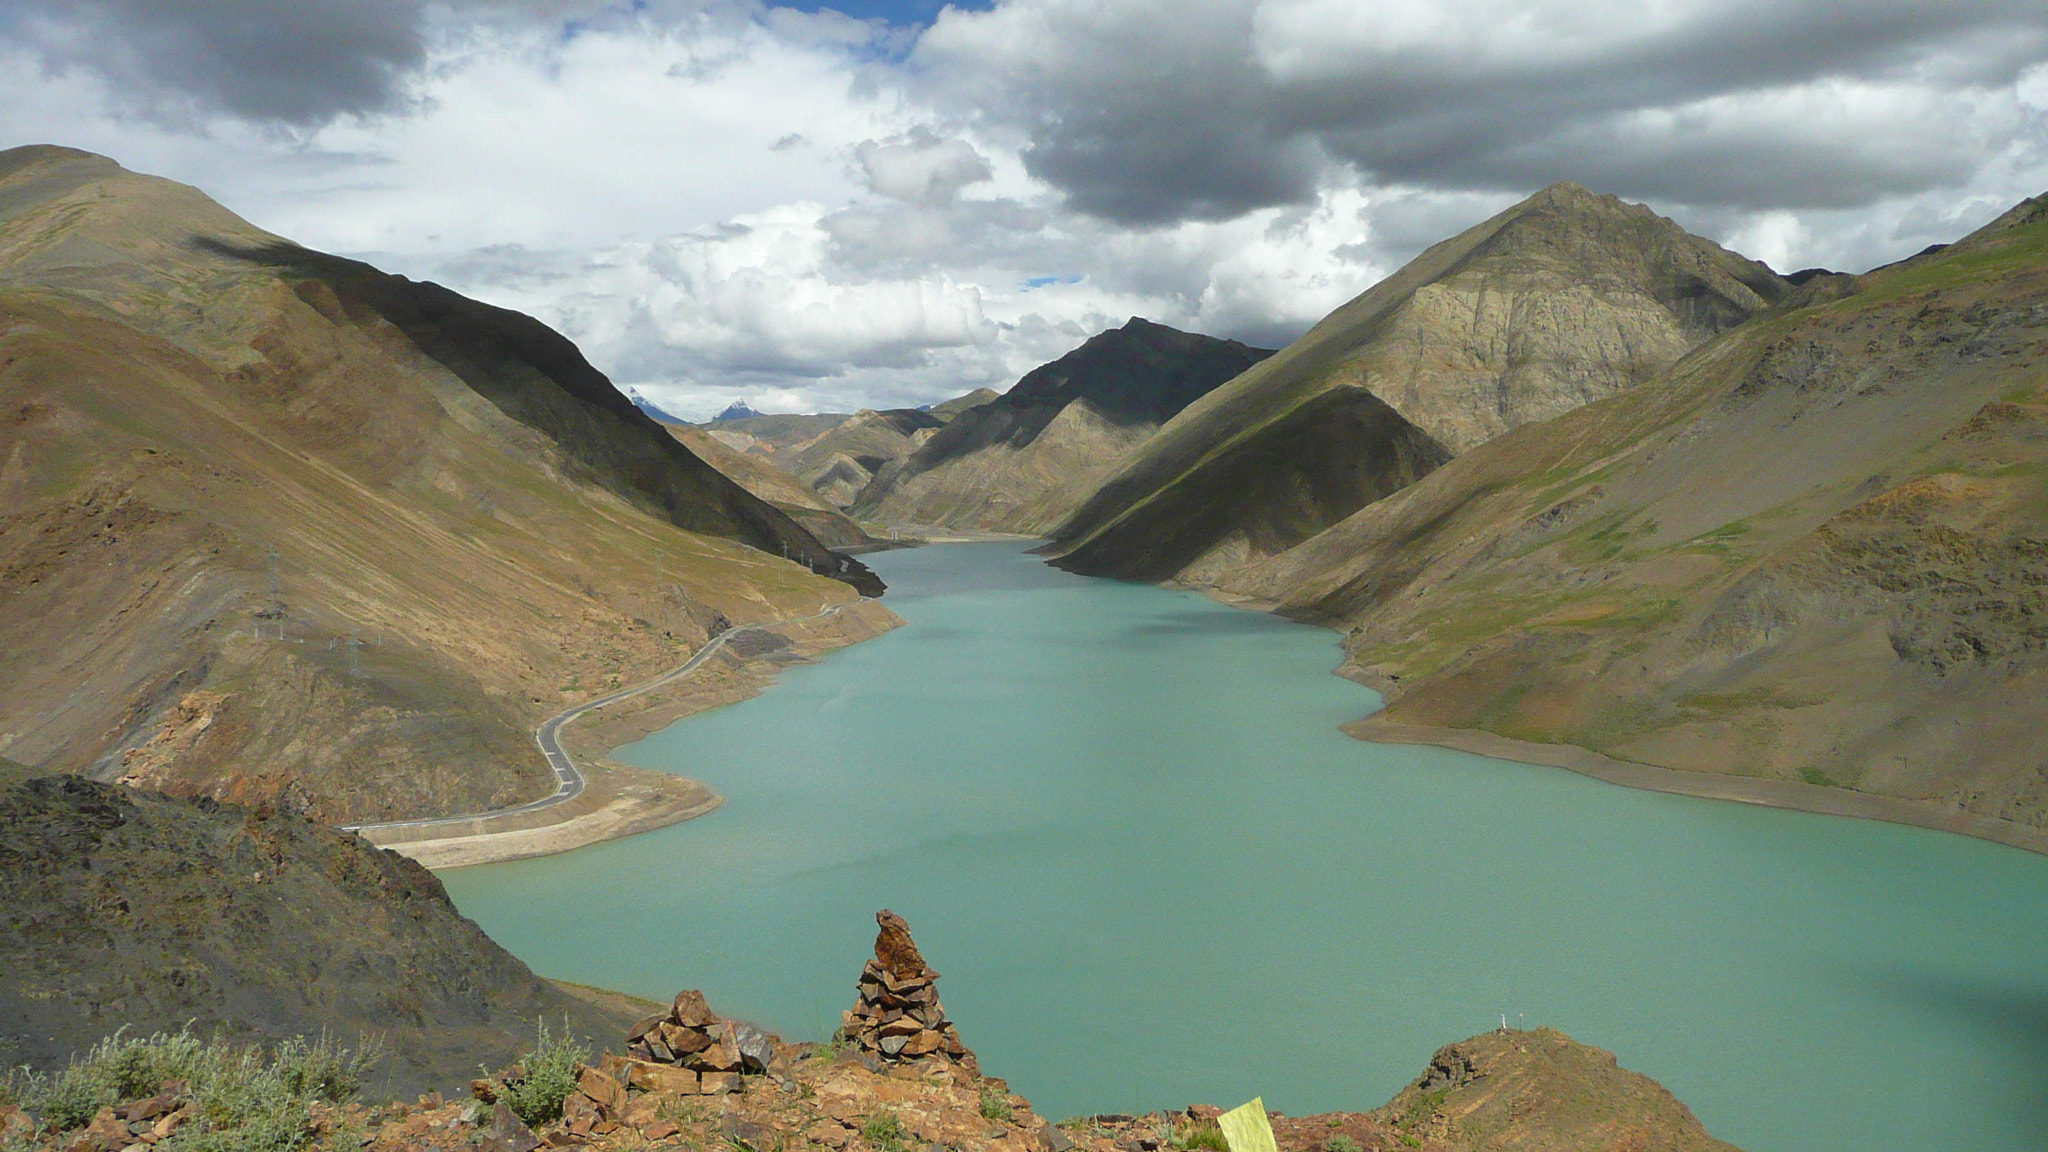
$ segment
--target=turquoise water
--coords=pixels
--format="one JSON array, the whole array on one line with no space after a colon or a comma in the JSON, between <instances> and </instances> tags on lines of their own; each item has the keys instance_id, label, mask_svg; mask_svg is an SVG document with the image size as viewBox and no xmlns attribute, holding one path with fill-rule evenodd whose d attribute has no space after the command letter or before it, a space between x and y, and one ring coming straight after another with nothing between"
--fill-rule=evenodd
<instances>
[{"instance_id":1,"label":"turquoise water","mask_svg":"<svg viewBox=\"0 0 2048 1152\"><path fill-rule=\"evenodd\" d=\"M1377 1106L1420 1070L1436 1046L1509 1021L1556 1026L1667 1084L1720 1136L1754 1152L1983 1152L2048 1148L2048 857L1921 830L1632 791L1562 772L1440 750L1361 744L1336 730L1375 705L1366 690L1331 676L1335 635L1171 591L1071 577L999 544L946 546L872 556L907 627L790 672L760 698L689 719L617 753L629 762L703 778L727 796L725 808L696 822L551 858L443 874L461 909L541 973L658 997L701 986L719 1011L753 1018L792 1037L821 1037L848 1006L882 906L908 917L968 1045L1050 1116L1264 1098L1289 1113Z\"/></svg>"}]
</instances>

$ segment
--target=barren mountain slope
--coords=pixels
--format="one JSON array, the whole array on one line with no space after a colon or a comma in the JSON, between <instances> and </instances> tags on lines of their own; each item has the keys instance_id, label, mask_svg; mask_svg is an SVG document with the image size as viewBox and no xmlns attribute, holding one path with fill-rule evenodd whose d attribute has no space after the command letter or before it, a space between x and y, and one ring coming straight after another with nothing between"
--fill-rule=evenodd
<instances>
[{"instance_id":1,"label":"barren mountain slope","mask_svg":"<svg viewBox=\"0 0 2048 1152\"><path fill-rule=\"evenodd\" d=\"M874 474L886 465L913 452L947 423L946 418L915 409L862 410L820 434L774 453L775 463L796 475L835 507L849 508Z\"/></svg>"},{"instance_id":2,"label":"barren mountain slope","mask_svg":"<svg viewBox=\"0 0 2048 1152\"><path fill-rule=\"evenodd\" d=\"M1054 535L1060 566L1092 574L1202 582L1290 546L1435 467L1450 456L1523 423L1547 418L1639 384L1702 341L1740 322L1791 290L1766 267L1728 252L1639 206L1560 183L1429 251L1329 316L1288 348L1187 408L1137 451Z\"/></svg>"},{"instance_id":3,"label":"barren mountain slope","mask_svg":"<svg viewBox=\"0 0 2048 1152\"><path fill-rule=\"evenodd\" d=\"M532 1042L537 1019L605 1044L631 1021L598 1011L541 980L454 909L439 881L416 863L298 816L146 794L65 775L0 787L0 1035L10 1041L7 1059L53 1069L120 1027L141 1035L191 1024L195 1033L267 1041L326 1032L345 1045L379 1037L388 1051L373 1088L404 1093L456 1088L485 1064L499 1066Z\"/></svg>"},{"instance_id":4,"label":"barren mountain slope","mask_svg":"<svg viewBox=\"0 0 2048 1152\"><path fill-rule=\"evenodd\" d=\"M665 430L703 461L735 481L757 497L788 515L826 546L837 549L871 548L879 542L854 521L794 476L777 466L767 454L732 448L713 433L691 424L664 424Z\"/></svg>"},{"instance_id":5,"label":"barren mountain slope","mask_svg":"<svg viewBox=\"0 0 2048 1152\"><path fill-rule=\"evenodd\" d=\"M857 515L879 521L1037 534L1055 528L1101 483L1127 453L1188 404L1268 356L1272 351L1189 333L1133 317L1124 327L1099 334L1074 351L1027 374L1004 396L959 415L912 453L880 469L853 506Z\"/></svg>"},{"instance_id":6,"label":"barren mountain slope","mask_svg":"<svg viewBox=\"0 0 2048 1152\"><path fill-rule=\"evenodd\" d=\"M93 154L40 146L0 153L0 587L0 753L42 769L137 780L164 791L303 806L326 820L359 820L476 809L546 794L553 781L532 748L530 726L567 703L679 664L717 622L800 615L879 587L870 574L699 461L630 405L560 337L528 318L283 243L182 185L130 173Z\"/></svg>"},{"instance_id":7,"label":"barren mountain slope","mask_svg":"<svg viewBox=\"0 0 2048 1152\"><path fill-rule=\"evenodd\" d=\"M1688 771L1804 782L1923 802L1927 810L2016 822L2016 841L2048 823L2048 518L2048 197L2041 197L1948 249L1858 278L1828 277L1807 284L1801 305L1758 319L1699 350L1655 383L1496 440L1228 585L1236 592L1278 600L1288 614L1346 625L1350 665L1389 688L1392 704L1359 731L1404 724L1479 730Z\"/></svg>"}]
</instances>

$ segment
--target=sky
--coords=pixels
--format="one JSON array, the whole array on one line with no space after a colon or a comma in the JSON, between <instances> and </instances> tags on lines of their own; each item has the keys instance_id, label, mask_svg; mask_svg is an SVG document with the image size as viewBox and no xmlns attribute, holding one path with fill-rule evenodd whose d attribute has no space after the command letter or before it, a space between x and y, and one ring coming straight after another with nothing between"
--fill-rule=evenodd
<instances>
[{"instance_id":1,"label":"sky","mask_svg":"<svg viewBox=\"0 0 2048 1152\"><path fill-rule=\"evenodd\" d=\"M132 169L192 183L267 230L535 315L565 332L616 382L685 417L703 418L739 399L767 411L837 411L929 403L1017 377L1133 316L1276 348L1422 250L1560 178L1639 202L1782 272L1816 265L1856 272L1957 237L2048 186L2048 5L2038 0L1208 0L853 0L785 6L742 0L12 0L0 8L0 147L55 142L107 154Z\"/></svg>"}]
</instances>

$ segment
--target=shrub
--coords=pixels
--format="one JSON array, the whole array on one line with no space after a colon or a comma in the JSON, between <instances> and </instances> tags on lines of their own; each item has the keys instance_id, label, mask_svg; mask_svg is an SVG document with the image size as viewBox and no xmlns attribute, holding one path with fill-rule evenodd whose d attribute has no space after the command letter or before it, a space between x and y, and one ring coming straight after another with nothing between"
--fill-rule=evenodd
<instances>
[{"instance_id":1,"label":"shrub","mask_svg":"<svg viewBox=\"0 0 2048 1152\"><path fill-rule=\"evenodd\" d=\"M353 1052L335 1045L329 1038L287 1040L268 1056L261 1047L216 1039L204 1042L185 1029L133 1039L117 1031L54 1075L23 1074L14 1084L23 1104L43 1122L61 1130L83 1127L103 1107L157 1094L167 1082L183 1081L182 1100L192 1107L192 1119L158 1147L170 1152L292 1152L313 1136L310 1108L315 1101L339 1103L356 1095L363 1076L382 1054L374 1043Z\"/></svg>"},{"instance_id":2,"label":"shrub","mask_svg":"<svg viewBox=\"0 0 2048 1152\"><path fill-rule=\"evenodd\" d=\"M907 1152L912 1146L912 1135L894 1112L883 1110L870 1115L862 1124L861 1135L874 1147L882 1152Z\"/></svg>"},{"instance_id":3,"label":"shrub","mask_svg":"<svg viewBox=\"0 0 2048 1152\"><path fill-rule=\"evenodd\" d=\"M561 1118L563 1102L577 1087L578 1072L591 1058L590 1048L575 1043L568 1034L569 1026L565 1017L563 1035L558 1038L552 1035L543 1020L537 1021L537 1041L535 1047L522 1055L518 1062L524 1076L506 1085L503 1098L514 1113L531 1128L538 1128Z\"/></svg>"},{"instance_id":4,"label":"shrub","mask_svg":"<svg viewBox=\"0 0 2048 1152\"><path fill-rule=\"evenodd\" d=\"M1175 1147L1183 1150L1202 1149L1208 1152L1229 1152L1228 1144L1220 1128L1212 1123L1188 1125L1178 1131L1173 1142Z\"/></svg>"},{"instance_id":5,"label":"shrub","mask_svg":"<svg viewBox=\"0 0 2048 1152\"><path fill-rule=\"evenodd\" d=\"M1340 1134L1331 1137L1323 1143L1323 1152L1363 1152L1362 1146L1354 1139L1346 1135Z\"/></svg>"},{"instance_id":6,"label":"shrub","mask_svg":"<svg viewBox=\"0 0 2048 1152\"><path fill-rule=\"evenodd\" d=\"M1007 1122L1013 1118L1013 1112L1006 1095L995 1091L991 1088L984 1086L980 1092L979 1113L986 1120Z\"/></svg>"}]
</instances>

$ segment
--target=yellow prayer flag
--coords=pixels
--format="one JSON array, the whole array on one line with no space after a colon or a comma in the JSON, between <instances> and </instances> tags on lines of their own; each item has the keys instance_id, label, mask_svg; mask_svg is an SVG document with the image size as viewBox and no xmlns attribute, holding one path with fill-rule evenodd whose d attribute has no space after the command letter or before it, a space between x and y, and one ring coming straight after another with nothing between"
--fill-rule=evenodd
<instances>
[{"instance_id":1,"label":"yellow prayer flag","mask_svg":"<svg viewBox=\"0 0 2048 1152\"><path fill-rule=\"evenodd\" d=\"M1278 1152L1274 1134L1261 1097L1218 1116L1218 1122L1231 1152Z\"/></svg>"}]
</instances>

